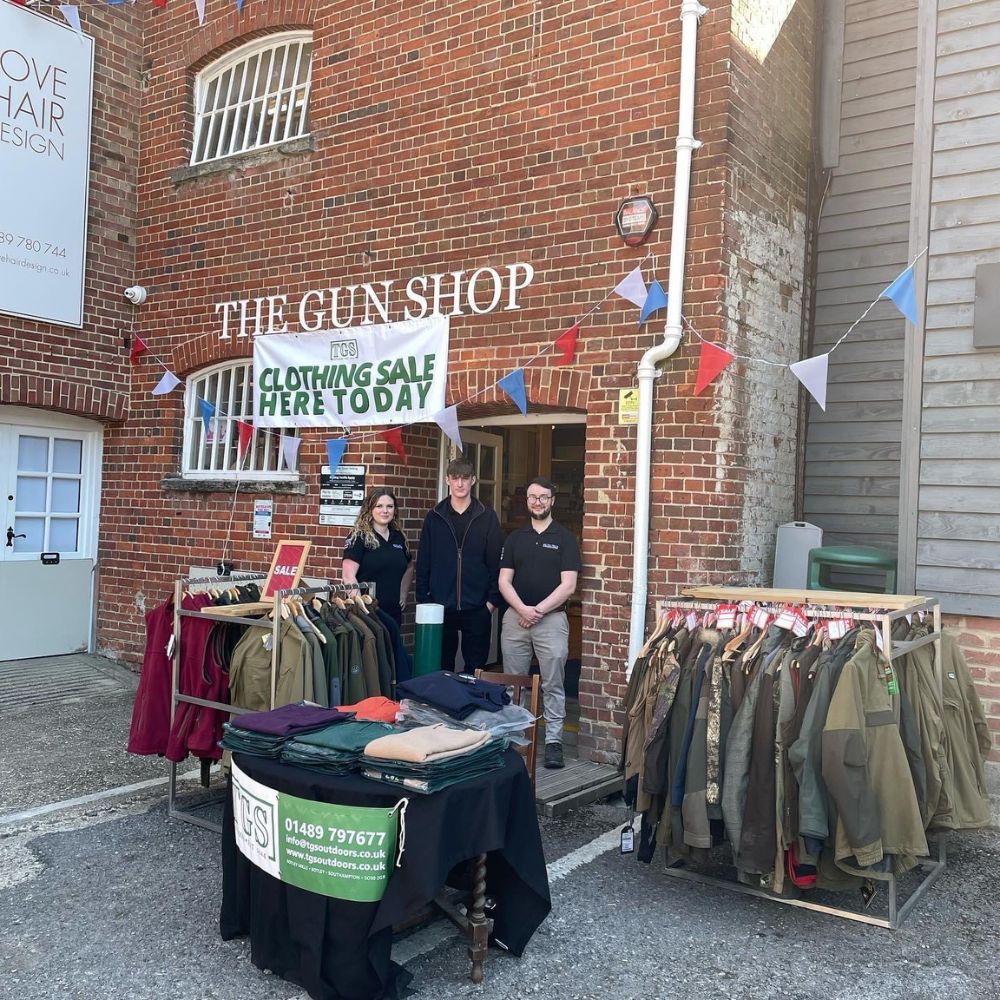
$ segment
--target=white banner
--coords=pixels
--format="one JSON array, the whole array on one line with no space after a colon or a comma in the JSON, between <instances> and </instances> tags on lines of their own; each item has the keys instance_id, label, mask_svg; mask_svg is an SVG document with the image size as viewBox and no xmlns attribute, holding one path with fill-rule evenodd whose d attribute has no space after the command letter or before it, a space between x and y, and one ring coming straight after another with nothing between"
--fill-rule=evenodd
<instances>
[{"instance_id":1,"label":"white banner","mask_svg":"<svg viewBox=\"0 0 1000 1000\"><path fill-rule=\"evenodd\" d=\"M444 407L450 323L443 315L424 319L308 334L272 334L258 337L254 343L254 411L252 422L255 427L315 427L406 424L430 419Z\"/></svg>"},{"instance_id":2,"label":"white banner","mask_svg":"<svg viewBox=\"0 0 1000 1000\"><path fill-rule=\"evenodd\" d=\"M8 3L0 3L0 176L4 188L0 204L0 312L76 327L82 327L89 175L94 39L50 18Z\"/></svg>"},{"instance_id":3,"label":"white banner","mask_svg":"<svg viewBox=\"0 0 1000 1000\"><path fill-rule=\"evenodd\" d=\"M278 792L252 779L233 762L231 773L234 817L234 830L237 847L250 861L274 877L281 879L279 844L279 825Z\"/></svg>"}]
</instances>

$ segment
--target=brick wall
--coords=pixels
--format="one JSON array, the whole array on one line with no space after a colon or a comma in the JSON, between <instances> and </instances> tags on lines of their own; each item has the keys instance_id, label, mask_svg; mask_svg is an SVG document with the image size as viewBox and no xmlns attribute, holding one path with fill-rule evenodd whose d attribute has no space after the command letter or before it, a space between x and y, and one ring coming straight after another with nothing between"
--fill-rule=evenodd
<instances>
[{"instance_id":1,"label":"brick wall","mask_svg":"<svg viewBox=\"0 0 1000 1000\"><path fill-rule=\"evenodd\" d=\"M280 291L295 297L308 289L531 261L537 276L521 297L522 311L452 319L449 402L461 402L533 355L600 300L649 249L659 281L666 283L680 44L679 4L524 3L382 4L361 10L317 2L248 6L240 16L228 2L209 0L204 31L181 4L145 12L138 279L151 290L136 327L154 353L181 374L249 350L248 341L220 341L214 303ZM727 6L712 9L700 29L696 133L704 144L694 159L685 314L708 335L735 334L748 349L796 344L801 251L795 254L808 86L797 89L808 54L793 51L812 31L807 5L800 3L764 67L749 63L732 37ZM690 583L759 575L770 560L753 546L790 509L795 387L771 385L760 395L757 372L736 371L698 400L690 398L698 350L686 342L659 380L655 400L650 603ZM600 760L616 755L629 619L635 430L617 423L618 389L634 386L637 361L662 332L662 316L639 329L635 308L614 297L587 319L574 367L535 366L526 370L530 405L587 413L580 744ZM148 395L163 370L148 358L133 380L130 421L108 436L99 639L104 651L134 661L141 654L141 610L164 597L172 577L222 555L233 494L165 491L160 483L180 467L182 397ZM315 36L310 149L254 157L212 174L185 170L191 151L193 71L257 33L310 26ZM437 497L438 434L432 426L405 430L406 466L378 442L355 435L345 460L369 464L369 483L384 482L397 491L412 540L424 511ZM299 457L308 495L275 494L274 535L313 537L312 574L336 574L345 529L318 528L316 494L325 433L306 431ZM621 198L648 193L667 216L644 249L623 248L611 219ZM272 543L250 540L252 496L237 497L230 553L243 568L265 565ZM495 389L460 408L463 419L514 409ZM736 317L724 283L737 279L762 318ZM751 165L765 155L782 170L765 182ZM753 275L735 271L742 251L753 254ZM741 430L736 415L750 411L756 422L753 434ZM767 217L758 230L754 214L763 205Z\"/></svg>"},{"instance_id":2,"label":"brick wall","mask_svg":"<svg viewBox=\"0 0 1000 1000\"><path fill-rule=\"evenodd\" d=\"M2 315L0 319L0 403L56 410L106 422L124 420L128 409L128 351L122 341L130 335L134 309L123 297L123 289L134 282L136 179L139 140L136 113L139 102L141 50L141 15L135 7L81 7L84 30L95 37L95 66L83 329L79 330ZM3 197L16 196L8 189Z\"/></svg>"},{"instance_id":3,"label":"brick wall","mask_svg":"<svg viewBox=\"0 0 1000 1000\"><path fill-rule=\"evenodd\" d=\"M943 615L943 625L952 630L966 659L981 699L993 740L993 746L988 759L1000 763L1000 619Z\"/></svg>"}]
</instances>

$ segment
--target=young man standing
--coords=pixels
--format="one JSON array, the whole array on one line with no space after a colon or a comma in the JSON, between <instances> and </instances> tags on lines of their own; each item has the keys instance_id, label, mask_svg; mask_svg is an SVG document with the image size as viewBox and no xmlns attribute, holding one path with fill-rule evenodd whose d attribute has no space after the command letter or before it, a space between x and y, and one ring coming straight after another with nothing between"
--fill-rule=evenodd
<instances>
[{"instance_id":1,"label":"young man standing","mask_svg":"<svg viewBox=\"0 0 1000 1000\"><path fill-rule=\"evenodd\" d=\"M544 767L549 768L564 767L562 741L565 712L564 669L568 654L568 619L565 610L566 601L575 592L581 560L578 544L572 533L552 518L555 492L554 484L544 478L535 478L527 486L525 494L532 523L513 532L505 542L500 562L499 589L509 606L504 616L501 634L504 671L528 675L533 652L539 664L543 694L545 729Z\"/></svg>"},{"instance_id":2,"label":"young man standing","mask_svg":"<svg viewBox=\"0 0 1000 1000\"><path fill-rule=\"evenodd\" d=\"M446 473L450 495L430 510L424 519L416 561L416 596L419 603L438 603L445 607L441 669L454 671L460 631L465 673L471 673L487 664L491 635L492 612L499 602L497 585L502 536L497 514L470 495L476 480L471 462L463 456L450 461Z\"/></svg>"}]
</instances>

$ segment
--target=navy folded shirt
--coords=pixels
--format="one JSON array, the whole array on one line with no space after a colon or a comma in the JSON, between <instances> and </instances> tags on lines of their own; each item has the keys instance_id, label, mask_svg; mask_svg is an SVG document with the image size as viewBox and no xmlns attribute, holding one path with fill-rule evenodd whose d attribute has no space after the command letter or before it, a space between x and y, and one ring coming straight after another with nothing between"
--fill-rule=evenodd
<instances>
[{"instance_id":1,"label":"navy folded shirt","mask_svg":"<svg viewBox=\"0 0 1000 1000\"><path fill-rule=\"evenodd\" d=\"M497 713L511 700L506 688L501 685L446 671L437 671L397 684L396 693L397 699L407 698L431 704L456 719L464 719L478 709Z\"/></svg>"}]
</instances>

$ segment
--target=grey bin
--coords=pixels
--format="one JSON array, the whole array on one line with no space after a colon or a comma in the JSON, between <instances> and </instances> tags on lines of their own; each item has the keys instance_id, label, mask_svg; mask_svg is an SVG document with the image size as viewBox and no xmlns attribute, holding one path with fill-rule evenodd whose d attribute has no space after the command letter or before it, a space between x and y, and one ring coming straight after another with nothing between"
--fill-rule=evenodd
<instances>
[{"instance_id":1,"label":"grey bin","mask_svg":"<svg viewBox=\"0 0 1000 1000\"><path fill-rule=\"evenodd\" d=\"M806 589L808 580L809 553L811 549L823 546L823 529L807 522L796 521L778 525L773 578L773 587L779 589Z\"/></svg>"}]
</instances>

